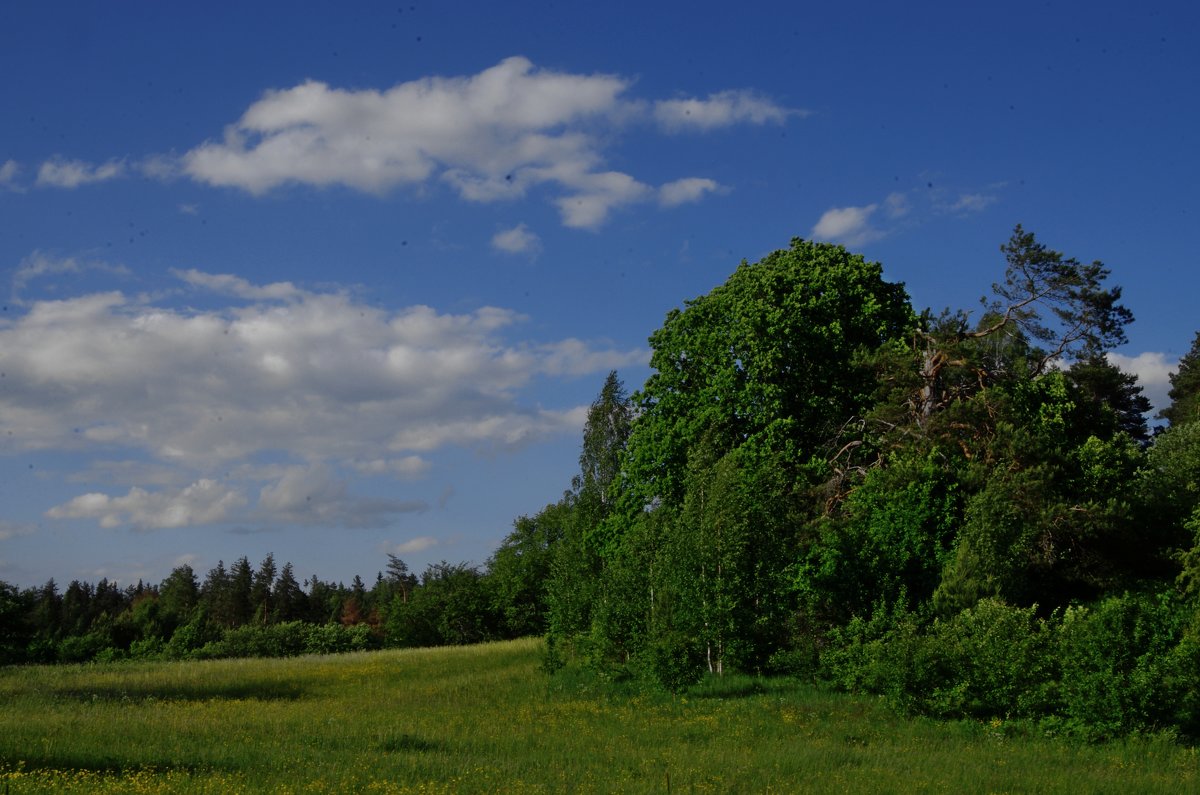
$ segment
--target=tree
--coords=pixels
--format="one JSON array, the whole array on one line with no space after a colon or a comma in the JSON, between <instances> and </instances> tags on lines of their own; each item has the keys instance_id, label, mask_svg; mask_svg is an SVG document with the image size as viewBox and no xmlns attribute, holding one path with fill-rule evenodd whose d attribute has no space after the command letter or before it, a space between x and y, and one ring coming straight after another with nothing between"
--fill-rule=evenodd
<instances>
[{"instance_id":1,"label":"tree","mask_svg":"<svg viewBox=\"0 0 1200 795\"><path fill-rule=\"evenodd\" d=\"M977 333L983 337L1012 325L1017 326L1030 340L1047 346L1034 368L1034 375L1043 372L1048 364L1063 356L1078 359L1093 359L1126 342L1124 327L1133 321L1133 314L1118 302L1122 292L1121 287L1101 288L1110 273L1099 261L1083 264L1041 244L1018 223L1009 241L1001 247L1008 263L1004 282L992 285L996 298L990 307L997 318L993 324Z\"/></svg>"},{"instance_id":2,"label":"tree","mask_svg":"<svg viewBox=\"0 0 1200 795\"><path fill-rule=\"evenodd\" d=\"M305 617L306 597L295 577L292 563L286 562L274 584L271 600L273 607L273 618L276 623L301 620Z\"/></svg>"},{"instance_id":3,"label":"tree","mask_svg":"<svg viewBox=\"0 0 1200 795\"><path fill-rule=\"evenodd\" d=\"M622 458L631 429L633 417L633 406L615 369L609 372L600 393L590 406L584 429L580 459L580 474L574 485L577 492L594 496L601 506L608 506L611 496L611 492L620 472Z\"/></svg>"},{"instance_id":4,"label":"tree","mask_svg":"<svg viewBox=\"0 0 1200 795\"><path fill-rule=\"evenodd\" d=\"M883 344L911 338L916 321L902 286L884 281L881 267L834 245L797 241L753 264L743 262L723 285L669 313L663 327L651 335L653 373L634 399L636 410L617 487L618 504L596 533L603 564L591 641L602 657L640 661L656 679L674 688L706 668L757 670L786 642L794 600L789 574L818 501L813 497L832 472L828 462L842 448L862 443L846 433L876 400L876 373L866 358Z\"/></svg>"},{"instance_id":5,"label":"tree","mask_svg":"<svg viewBox=\"0 0 1200 795\"><path fill-rule=\"evenodd\" d=\"M634 399L639 413L631 434L622 484L630 496L624 510L637 512L656 501L680 506L685 488L688 450L706 433L721 453L746 444L782 452L793 466L802 466L837 435L846 422L868 409L875 388L874 373L856 358L889 340L908 338L915 322L903 285L884 282L881 267L837 246L794 239L789 249L773 252L754 264L743 262L725 284L669 313L663 326L650 336L652 374Z\"/></svg>"},{"instance_id":6,"label":"tree","mask_svg":"<svg viewBox=\"0 0 1200 795\"><path fill-rule=\"evenodd\" d=\"M0 580L0 665L14 664L25 660L29 642L33 636L33 628L28 620L28 611L27 606L16 586Z\"/></svg>"},{"instance_id":7,"label":"tree","mask_svg":"<svg viewBox=\"0 0 1200 795\"><path fill-rule=\"evenodd\" d=\"M1137 376L1122 371L1105 358L1097 356L1075 362L1067 372L1067 376L1077 389L1077 393L1092 414L1095 432L1106 438L1117 432L1124 432L1139 443L1146 443L1151 438L1145 415L1153 408L1137 381Z\"/></svg>"},{"instance_id":8,"label":"tree","mask_svg":"<svg viewBox=\"0 0 1200 795\"><path fill-rule=\"evenodd\" d=\"M481 642L495 636L496 618L489 601L482 573L477 568L464 564L453 565L443 561L429 566L422 575L420 585L412 594L408 602L401 602L399 594L393 597L386 624L386 636L389 645L405 647L456 645Z\"/></svg>"},{"instance_id":9,"label":"tree","mask_svg":"<svg viewBox=\"0 0 1200 795\"><path fill-rule=\"evenodd\" d=\"M387 576L386 581L390 584L394 592L399 594L402 602L407 603L413 590L417 584L417 578L410 570L408 565L396 555L388 553Z\"/></svg>"},{"instance_id":10,"label":"tree","mask_svg":"<svg viewBox=\"0 0 1200 795\"><path fill-rule=\"evenodd\" d=\"M1063 358L1073 361L1099 361L1106 352L1126 342L1124 327L1133 321L1133 314L1119 302L1123 290L1117 286L1105 289L1102 285L1110 273L1099 260L1086 265L1046 247L1018 224L1009 240L1000 247L1007 263L1004 280L993 284L993 300L981 299L986 311L973 329L965 312L945 313L935 320L926 312L918 332L920 391L911 401L918 425L954 400L964 399L993 384L1026 376L1037 377Z\"/></svg>"},{"instance_id":11,"label":"tree","mask_svg":"<svg viewBox=\"0 0 1200 795\"><path fill-rule=\"evenodd\" d=\"M547 506L534 517L520 516L514 523L512 532L506 537L487 563L487 579L495 610L502 617L503 634L509 637L519 637L545 633L547 626L547 588L551 573L551 564L555 548L563 536L564 526L570 521L569 510L560 503Z\"/></svg>"},{"instance_id":12,"label":"tree","mask_svg":"<svg viewBox=\"0 0 1200 795\"><path fill-rule=\"evenodd\" d=\"M1171 401L1170 405L1159 412L1158 417L1167 420L1173 426L1200 420L1200 332L1197 332L1190 349L1180 360L1177 370L1170 375L1171 388L1168 394Z\"/></svg>"},{"instance_id":13,"label":"tree","mask_svg":"<svg viewBox=\"0 0 1200 795\"><path fill-rule=\"evenodd\" d=\"M269 623L273 618L272 595L277 571L273 553L268 553L253 576L249 599L252 615L256 623Z\"/></svg>"},{"instance_id":14,"label":"tree","mask_svg":"<svg viewBox=\"0 0 1200 795\"><path fill-rule=\"evenodd\" d=\"M230 570L229 581L229 626L241 626L250 622L254 616L254 606L252 602L254 579L254 570L245 555L236 560Z\"/></svg>"},{"instance_id":15,"label":"tree","mask_svg":"<svg viewBox=\"0 0 1200 795\"><path fill-rule=\"evenodd\" d=\"M545 621L552 654L556 643L574 641L590 630L593 609L601 568L599 529L613 510L620 483L620 473L634 417L632 401L615 371L611 371L589 409L583 432L578 473L572 480L572 488L558 502L543 509L536 522L544 516L555 524L558 536L546 556Z\"/></svg>"}]
</instances>

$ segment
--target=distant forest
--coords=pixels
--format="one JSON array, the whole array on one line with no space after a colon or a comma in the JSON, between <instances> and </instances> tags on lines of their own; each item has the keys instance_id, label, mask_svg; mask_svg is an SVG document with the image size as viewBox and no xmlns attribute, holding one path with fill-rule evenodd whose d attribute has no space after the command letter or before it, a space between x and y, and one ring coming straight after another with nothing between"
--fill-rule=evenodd
<instances>
[{"instance_id":1,"label":"distant forest","mask_svg":"<svg viewBox=\"0 0 1200 795\"><path fill-rule=\"evenodd\" d=\"M269 556L256 567L244 557L200 576L183 565L158 585L72 582L22 590L0 581L0 663L279 655L467 643L530 635L547 637L546 668L582 667L605 681L635 680L674 690L729 672L802 677L840 690L881 694L906 713L1026 721L1044 731L1099 739L1141 731L1200 737L1200 332L1171 379L1170 404L1156 417L1167 425L1149 430L1149 403L1136 379L1108 362L1133 319L1102 262L1083 263L1050 249L1019 226L1003 246L991 295L978 310L915 311L902 285L883 280L881 266L836 245L803 241L737 268L724 284L670 312L650 338L652 376L632 395L612 372L588 412L578 469L560 499L514 522L513 530L484 566L436 563L418 576L394 555L370 585L357 578L348 586L298 576Z\"/></svg>"}]
</instances>

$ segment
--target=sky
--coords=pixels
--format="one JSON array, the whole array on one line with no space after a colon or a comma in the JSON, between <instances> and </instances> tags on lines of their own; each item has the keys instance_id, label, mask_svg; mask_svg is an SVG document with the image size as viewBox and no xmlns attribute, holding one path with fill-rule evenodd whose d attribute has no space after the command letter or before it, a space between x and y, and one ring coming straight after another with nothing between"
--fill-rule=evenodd
<instances>
[{"instance_id":1,"label":"sky","mask_svg":"<svg viewBox=\"0 0 1200 795\"><path fill-rule=\"evenodd\" d=\"M157 583L185 563L202 576L221 559L292 561L298 577L370 581L395 553L417 571L436 561L484 563L518 518L559 499L576 471L584 414L613 368L632 392L649 376L647 339L671 309L718 286L742 260L754 261L798 237L836 242L883 264L886 279L905 283L916 308L977 310L1005 269L999 248L1018 223L1067 256L1104 262L1136 318L1115 358L1162 407L1171 370L1199 330L1200 12L1192 3L484 3L431 3L0 3L0 579L30 588L50 579Z\"/></svg>"}]
</instances>

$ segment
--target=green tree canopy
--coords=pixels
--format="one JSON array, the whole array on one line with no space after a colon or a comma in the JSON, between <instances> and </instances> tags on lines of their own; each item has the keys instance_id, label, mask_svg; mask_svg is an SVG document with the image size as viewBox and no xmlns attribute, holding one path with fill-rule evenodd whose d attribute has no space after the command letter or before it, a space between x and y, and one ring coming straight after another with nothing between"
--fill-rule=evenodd
<instances>
[{"instance_id":1,"label":"green tree canopy","mask_svg":"<svg viewBox=\"0 0 1200 795\"><path fill-rule=\"evenodd\" d=\"M865 410L875 389L873 372L855 363L859 354L910 334L916 322L903 286L884 281L881 267L839 246L794 239L790 248L773 252L754 264L743 262L724 284L668 314L663 327L650 336L654 372L634 399L640 412L630 439L624 485L632 493L635 511L656 500L681 505L686 481L688 450L707 434L718 455L746 444L788 453L791 460L803 463L838 433L842 425Z\"/></svg>"}]
</instances>

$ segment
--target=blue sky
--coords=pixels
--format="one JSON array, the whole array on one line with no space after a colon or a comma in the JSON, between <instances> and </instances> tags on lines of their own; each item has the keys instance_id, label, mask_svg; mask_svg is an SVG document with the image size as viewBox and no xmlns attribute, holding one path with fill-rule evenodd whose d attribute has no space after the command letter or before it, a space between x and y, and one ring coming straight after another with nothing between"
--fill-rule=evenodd
<instances>
[{"instance_id":1,"label":"blue sky","mask_svg":"<svg viewBox=\"0 0 1200 795\"><path fill-rule=\"evenodd\" d=\"M916 306L973 308L1004 271L998 248L1018 222L1066 255L1105 262L1137 318L1117 358L1161 404L1170 370L1198 330L1200 14L1188 3L837 4L753 3L395 3L182 4L8 3L0 7L0 543L0 578L25 586L72 579L158 582L183 562L203 573L220 559L275 557L322 579L372 578L394 552L419 570L437 560L484 562L519 514L534 513L565 490L576 467L583 413L613 367L634 390L648 375L646 339L670 309L722 282L742 259L755 260L797 236L837 241L883 264L888 278L906 283Z\"/></svg>"}]
</instances>

